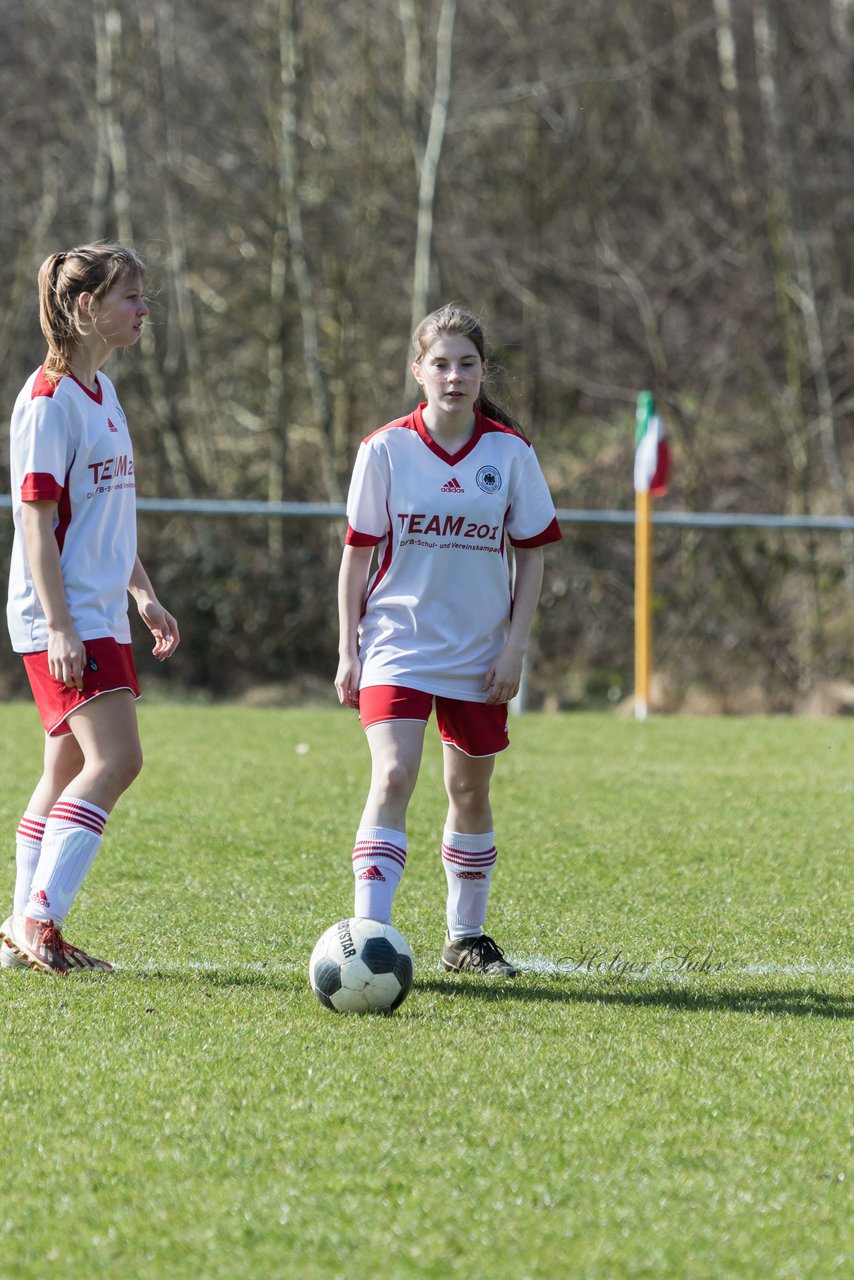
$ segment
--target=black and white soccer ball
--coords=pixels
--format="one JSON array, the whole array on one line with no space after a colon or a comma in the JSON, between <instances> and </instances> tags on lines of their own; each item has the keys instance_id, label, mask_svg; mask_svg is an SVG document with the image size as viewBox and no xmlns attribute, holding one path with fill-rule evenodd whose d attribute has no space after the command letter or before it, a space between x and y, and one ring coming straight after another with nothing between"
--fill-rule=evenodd
<instances>
[{"instance_id":1,"label":"black and white soccer ball","mask_svg":"<svg viewBox=\"0 0 854 1280\"><path fill-rule=\"evenodd\" d=\"M342 919L326 930L315 945L309 964L310 984L319 1001L325 1006L339 1012L391 1012L400 1006L410 991L414 968L412 952L404 937L391 925L364 918Z\"/></svg>"}]
</instances>

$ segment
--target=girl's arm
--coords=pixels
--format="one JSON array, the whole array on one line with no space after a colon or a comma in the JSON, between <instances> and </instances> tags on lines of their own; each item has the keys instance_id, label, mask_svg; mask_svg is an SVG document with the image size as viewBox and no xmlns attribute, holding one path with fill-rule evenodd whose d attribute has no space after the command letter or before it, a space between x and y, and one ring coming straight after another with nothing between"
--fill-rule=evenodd
<instances>
[{"instance_id":1,"label":"girl's arm","mask_svg":"<svg viewBox=\"0 0 854 1280\"><path fill-rule=\"evenodd\" d=\"M166 611L158 601L151 583L138 556L137 555L128 586L129 592L135 600L139 614L152 633L155 639L153 654L161 662L172 655L179 644L180 638L177 623L173 616Z\"/></svg>"},{"instance_id":2,"label":"girl's arm","mask_svg":"<svg viewBox=\"0 0 854 1280\"><path fill-rule=\"evenodd\" d=\"M60 553L55 533L57 505L55 501L26 501L22 504L21 525L26 552L37 594L45 614L48 630L48 665L51 676L69 686L82 689L85 658L85 647L73 624L68 607L62 572Z\"/></svg>"},{"instance_id":3,"label":"girl's arm","mask_svg":"<svg viewBox=\"0 0 854 1280\"><path fill-rule=\"evenodd\" d=\"M361 616L366 588L374 550L373 546L366 547L346 545L343 552L338 584L339 640L339 662L334 684L342 705L358 706L358 695L361 667L358 650L358 627Z\"/></svg>"},{"instance_id":4,"label":"girl's arm","mask_svg":"<svg viewBox=\"0 0 854 1280\"><path fill-rule=\"evenodd\" d=\"M543 548L514 548L515 569L511 626L506 643L484 680L483 690L488 693L487 704L498 704L509 702L519 691L524 657L527 647L532 623L541 592L544 564Z\"/></svg>"}]
</instances>

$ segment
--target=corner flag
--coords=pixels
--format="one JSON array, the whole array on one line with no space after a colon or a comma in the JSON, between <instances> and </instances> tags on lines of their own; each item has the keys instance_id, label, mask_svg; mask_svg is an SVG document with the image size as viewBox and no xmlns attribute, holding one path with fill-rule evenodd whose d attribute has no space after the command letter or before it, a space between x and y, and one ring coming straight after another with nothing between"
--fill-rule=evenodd
<instances>
[{"instance_id":1,"label":"corner flag","mask_svg":"<svg viewBox=\"0 0 854 1280\"><path fill-rule=\"evenodd\" d=\"M647 718L649 706L652 648L652 500L666 493L669 467L669 454L660 418L656 412L652 392L645 391L638 394L636 418L634 471L635 509L635 716L639 721Z\"/></svg>"},{"instance_id":2,"label":"corner flag","mask_svg":"<svg viewBox=\"0 0 854 1280\"><path fill-rule=\"evenodd\" d=\"M669 468L669 451L660 417L654 410L654 400L651 392L641 392L638 397L635 437L634 488L637 493L649 493L654 497L663 496L667 491Z\"/></svg>"}]
</instances>

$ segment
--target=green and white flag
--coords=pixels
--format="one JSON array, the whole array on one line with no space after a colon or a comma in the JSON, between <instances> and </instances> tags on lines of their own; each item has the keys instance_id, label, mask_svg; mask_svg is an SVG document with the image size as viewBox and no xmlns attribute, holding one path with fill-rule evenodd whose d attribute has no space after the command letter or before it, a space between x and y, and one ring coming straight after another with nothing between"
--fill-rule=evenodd
<instances>
[{"instance_id":1,"label":"green and white flag","mask_svg":"<svg viewBox=\"0 0 854 1280\"><path fill-rule=\"evenodd\" d=\"M669 451L660 417L655 411L653 395L649 392L641 392L638 397L636 421L636 444L634 464L634 488L637 493L648 493L655 497L661 496L667 492L669 468Z\"/></svg>"}]
</instances>

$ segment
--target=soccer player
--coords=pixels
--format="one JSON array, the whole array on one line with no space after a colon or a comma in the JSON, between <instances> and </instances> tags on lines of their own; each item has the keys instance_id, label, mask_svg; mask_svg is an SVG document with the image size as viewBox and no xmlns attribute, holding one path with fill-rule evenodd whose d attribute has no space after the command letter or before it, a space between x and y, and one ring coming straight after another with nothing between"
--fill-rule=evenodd
<instances>
[{"instance_id":1,"label":"soccer player","mask_svg":"<svg viewBox=\"0 0 854 1280\"><path fill-rule=\"evenodd\" d=\"M90 956L64 939L61 927L98 850L109 813L143 764L134 703L140 694L130 645L128 591L154 638L153 656L162 661L173 654L179 642L178 624L159 602L136 552L134 460L126 419L111 381L99 370L111 352L137 344L148 309L143 292L143 264L130 249L100 243L50 255L38 271L40 322L49 350L43 365L28 380L15 403L11 424L11 471L15 530L6 616L14 651L21 653L45 732L44 769L17 830L13 914L0 925L0 965L21 966L61 976L74 969L111 969L111 964Z\"/></svg>"},{"instance_id":2,"label":"soccer player","mask_svg":"<svg viewBox=\"0 0 854 1280\"><path fill-rule=\"evenodd\" d=\"M542 583L544 545L561 538L551 497L533 449L515 422L483 391L488 365L480 322L454 304L427 315L413 334L412 371L426 399L415 411L378 429L361 442L346 503L348 526L339 579L340 657L335 683L341 704L358 708L372 757L371 784L354 845L355 915L387 922L407 857L406 813L419 771L426 723L434 704L442 744L448 809L440 852L447 879L447 934L441 960L446 969L509 977L519 972L484 930L491 879L497 857L489 795L496 754L508 747L507 703L518 692L529 633ZM507 554L507 540L512 544L515 567L512 594Z\"/></svg>"}]
</instances>

